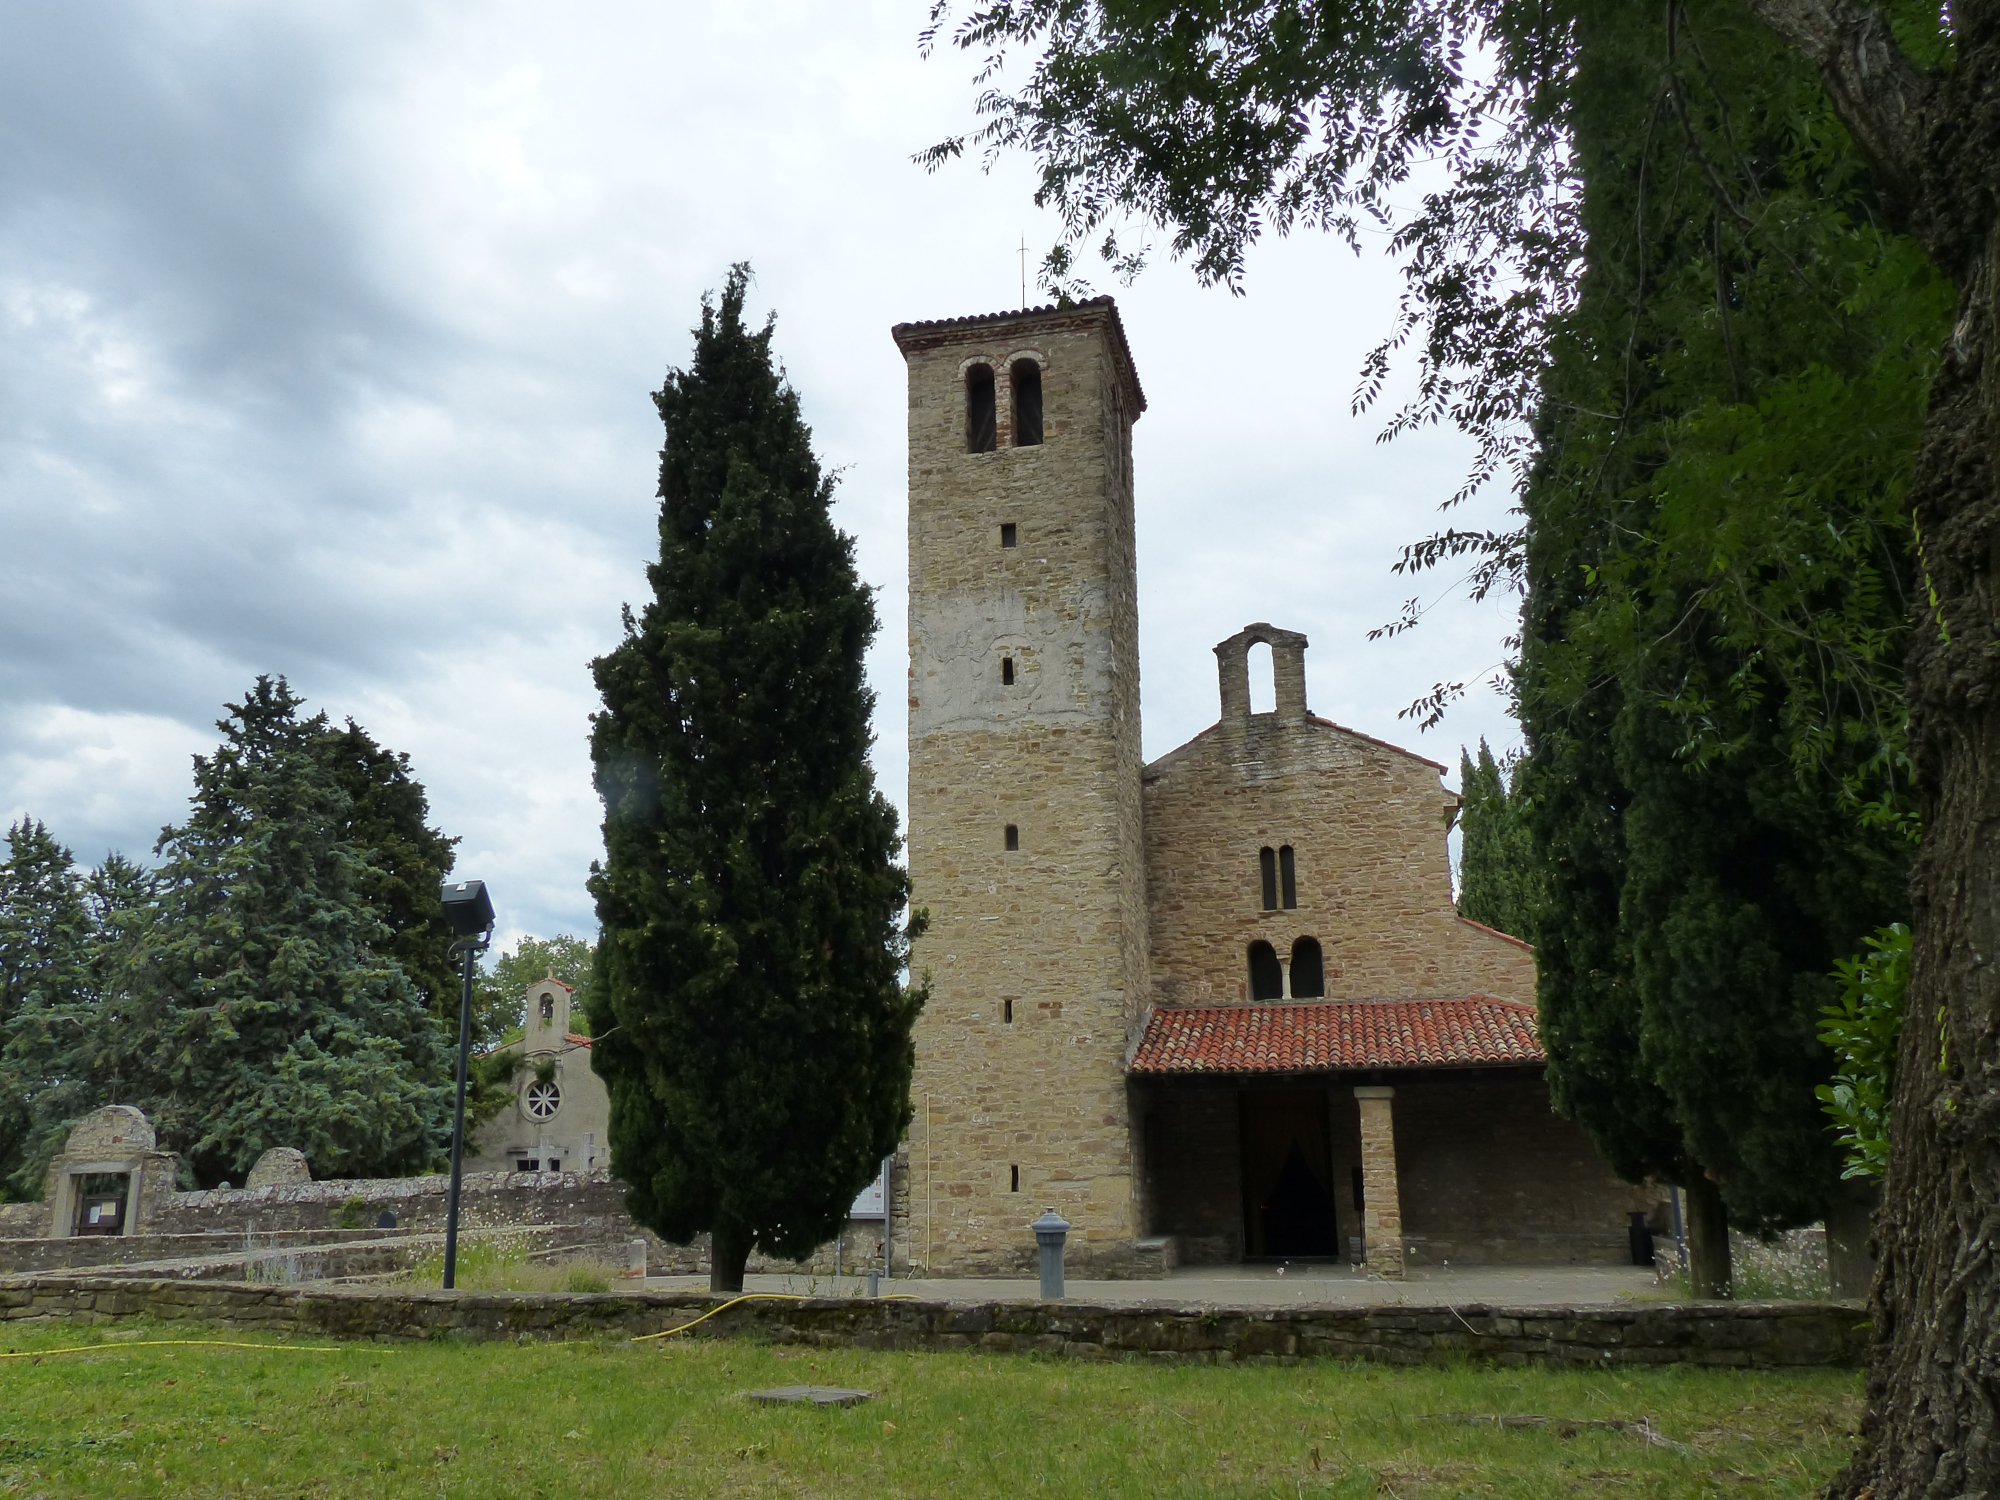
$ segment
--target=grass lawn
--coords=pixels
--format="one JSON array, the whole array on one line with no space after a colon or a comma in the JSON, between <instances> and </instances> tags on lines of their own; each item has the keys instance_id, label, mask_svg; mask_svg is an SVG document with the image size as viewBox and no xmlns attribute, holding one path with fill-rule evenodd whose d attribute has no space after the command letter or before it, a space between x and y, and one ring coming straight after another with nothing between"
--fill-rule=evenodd
<instances>
[{"instance_id":1,"label":"grass lawn","mask_svg":"<svg viewBox=\"0 0 2000 1500\"><path fill-rule=\"evenodd\" d=\"M817 1351L685 1338L643 1343L345 1345L333 1352L142 1346L142 1339L244 1336L176 1326L10 1325L0 1328L0 1351L31 1352L89 1343L91 1352L0 1360L0 1496L608 1496L777 1494L839 1497L1072 1495L1087 1496L1808 1495L1839 1466L1858 1412L1859 1376L1838 1372L1411 1370L1332 1365L1226 1368L1064 1362L1025 1358ZM846 1410L755 1406L743 1392L799 1382L862 1387L875 1399ZM1478 1423L1499 1413L1601 1424L1650 1422L1664 1444L1631 1426Z\"/></svg>"}]
</instances>

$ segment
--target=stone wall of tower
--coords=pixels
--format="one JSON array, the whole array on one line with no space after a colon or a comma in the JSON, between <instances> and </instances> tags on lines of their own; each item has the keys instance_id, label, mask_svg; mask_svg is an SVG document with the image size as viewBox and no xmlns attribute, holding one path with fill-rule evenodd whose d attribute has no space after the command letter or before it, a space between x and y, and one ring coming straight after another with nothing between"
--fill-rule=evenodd
<instances>
[{"instance_id":1,"label":"stone wall of tower","mask_svg":"<svg viewBox=\"0 0 2000 1500\"><path fill-rule=\"evenodd\" d=\"M1148 994L1130 425L1143 404L1114 310L1106 300L1066 310L897 328L909 375L910 862L914 902L931 920L913 958L933 990L918 1029L910 1155L909 1262L944 1273L1026 1269L1034 1257L1029 1222L1051 1206L1072 1222L1071 1266L1114 1271L1130 1259L1137 1223L1123 1056ZM1015 447L1009 368L1025 357L1041 367L1045 441ZM998 447L968 452L965 370L983 361L996 373Z\"/></svg>"}]
</instances>

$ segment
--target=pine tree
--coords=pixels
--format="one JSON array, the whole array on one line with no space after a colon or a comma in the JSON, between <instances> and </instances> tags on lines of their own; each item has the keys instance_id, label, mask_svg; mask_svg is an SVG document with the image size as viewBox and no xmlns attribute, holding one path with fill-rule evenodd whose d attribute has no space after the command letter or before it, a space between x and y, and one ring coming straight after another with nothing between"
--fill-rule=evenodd
<instances>
[{"instance_id":1,"label":"pine tree","mask_svg":"<svg viewBox=\"0 0 2000 1500\"><path fill-rule=\"evenodd\" d=\"M591 884L602 926L592 1061L610 1088L612 1161L637 1220L679 1243L710 1233L712 1287L739 1290L751 1247L799 1257L832 1235L908 1120L913 1024L923 998L902 983L908 941L899 919L907 894L894 811L873 786L863 653L877 626L871 596L855 575L851 542L829 518L832 483L815 458L797 397L772 363L772 322L753 332L743 322L748 267L733 268L718 305L705 301L691 366L671 373L654 400L667 431L660 472L659 561L648 569L653 595L616 649L592 666L605 708L593 720L592 751L607 853Z\"/></svg>"},{"instance_id":2,"label":"pine tree","mask_svg":"<svg viewBox=\"0 0 2000 1500\"><path fill-rule=\"evenodd\" d=\"M105 1067L120 1078L124 1097L146 1109L200 1183L240 1177L267 1147L299 1147L322 1176L394 1175L435 1165L449 1134L451 1062L442 1032L388 947L392 936L365 898L369 872L363 853L346 836L354 809L323 751L324 721L301 719L298 700L283 679L260 678L241 705L230 705L218 750L194 761L196 786L187 822L162 833L158 898L132 945Z\"/></svg>"},{"instance_id":3,"label":"pine tree","mask_svg":"<svg viewBox=\"0 0 2000 1500\"><path fill-rule=\"evenodd\" d=\"M82 875L75 869L71 851L60 844L40 821L22 820L7 832L8 859L0 868L0 1195L32 1196L38 1191L42 1160L35 1142L55 1103L50 1097L48 1070L38 1065L52 1042L74 1046L75 1035L87 1031L95 997L91 961L92 924Z\"/></svg>"},{"instance_id":4,"label":"pine tree","mask_svg":"<svg viewBox=\"0 0 2000 1500\"><path fill-rule=\"evenodd\" d=\"M427 792L412 774L407 753L386 750L350 718L340 729L320 719L317 746L349 801L350 812L342 834L364 857L359 893L390 932L383 951L398 962L455 1046L462 977L449 952L452 936L437 895L454 864L457 840L428 825Z\"/></svg>"}]
</instances>

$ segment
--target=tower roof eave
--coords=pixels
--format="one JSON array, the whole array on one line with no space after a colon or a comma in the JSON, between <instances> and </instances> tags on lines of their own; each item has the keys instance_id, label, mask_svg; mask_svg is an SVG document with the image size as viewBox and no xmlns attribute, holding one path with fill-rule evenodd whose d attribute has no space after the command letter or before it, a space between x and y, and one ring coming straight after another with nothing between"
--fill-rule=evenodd
<instances>
[{"instance_id":1,"label":"tower roof eave","mask_svg":"<svg viewBox=\"0 0 2000 1500\"><path fill-rule=\"evenodd\" d=\"M1068 317L1104 323L1116 363L1130 390L1134 416L1144 412L1147 404L1114 299L1105 295L1066 305L1052 304L1018 310L895 324L890 333L905 357L913 352L966 341L967 334L979 334L1009 323L1034 324Z\"/></svg>"}]
</instances>

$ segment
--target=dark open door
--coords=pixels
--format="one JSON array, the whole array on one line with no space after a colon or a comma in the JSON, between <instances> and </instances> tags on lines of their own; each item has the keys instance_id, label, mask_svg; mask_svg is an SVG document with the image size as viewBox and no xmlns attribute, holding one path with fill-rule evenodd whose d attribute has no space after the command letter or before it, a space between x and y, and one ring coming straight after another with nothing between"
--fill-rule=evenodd
<instances>
[{"instance_id":1,"label":"dark open door","mask_svg":"<svg viewBox=\"0 0 2000 1500\"><path fill-rule=\"evenodd\" d=\"M1338 1253L1338 1230L1332 1184L1328 1099L1324 1087L1243 1091L1240 1101L1246 1259L1333 1257Z\"/></svg>"}]
</instances>

